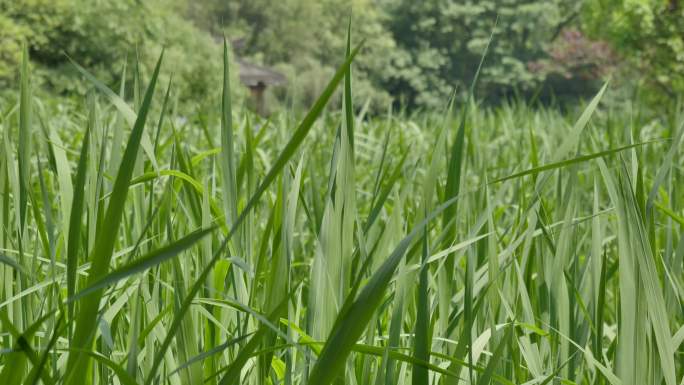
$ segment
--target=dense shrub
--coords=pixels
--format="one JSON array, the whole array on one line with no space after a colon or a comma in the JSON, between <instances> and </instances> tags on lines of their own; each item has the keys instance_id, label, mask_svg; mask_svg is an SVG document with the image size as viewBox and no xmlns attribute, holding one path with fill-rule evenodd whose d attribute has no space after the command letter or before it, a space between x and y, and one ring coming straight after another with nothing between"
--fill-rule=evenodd
<instances>
[{"instance_id":1,"label":"dense shrub","mask_svg":"<svg viewBox=\"0 0 684 385\"><path fill-rule=\"evenodd\" d=\"M179 8L185 3L168 0L139 1L135 0L110 1L88 0L0 0L0 81L6 86L12 86L16 78L21 41L27 41L32 61L36 67L38 81L51 91L61 94L85 92L85 83L75 81L75 72L65 53L96 75L107 84L115 84L119 79L124 62L128 61L129 67L128 75L132 77L131 65L139 60L143 76L149 72L162 48L166 48L167 73L173 73L175 93L183 100L199 103L218 94L221 71L221 46L208 35L183 18Z\"/></svg>"},{"instance_id":2,"label":"dense shrub","mask_svg":"<svg viewBox=\"0 0 684 385\"><path fill-rule=\"evenodd\" d=\"M684 5L678 0L643 0L639 1L623 0L596 0L585 3L581 19L584 29L592 35L606 39L625 58L622 70L626 72L625 77L631 80L632 84L643 86L650 91L650 97L670 98L684 91Z\"/></svg>"},{"instance_id":3,"label":"dense shrub","mask_svg":"<svg viewBox=\"0 0 684 385\"><path fill-rule=\"evenodd\" d=\"M351 16L355 41L367 40L355 63L355 90L360 106L368 103L372 111L384 111L389 104L430 109L442 107L455 89L462 98L467 92L491 32L495 32L477 90L478 97L494 105L511 98L538 98L545 102L559 98L570 101L593 94L609 72L613 75L613 87L626 91L619 94L630 95L634 85L647 90L654 100L672 97L684 90L684 8L678 0L594 0L580 3L566 0L355 0L197 0L0 0L0 89L14 89L22 41L28 42L36 80L51 92L61 94L84 93L84 84L75 80L75 73L64 52L112 86L117 84L124 61L128 60L130 80L134 61L139 58L144 79L162 47L166 46L167 64L174 75L176 95L193 108L218 95L221 35L243 42L239 54L249 61L278 69L288 77L288 86L268 89L269 105L283 104L298 109L311 104L337 66L345 46L345 32ZM235 77L234 92L241 90Z\"/></svg>"},{"instance_id":4,"label":"dense shrub","mask_svg":"<svg viewBox=\"0 0 684 385\"><path fill-rule=\"evenodd\" d=\"M431 0L417 2L409 0L385 1L390 13L389 26L397 43L406 53L396 64L396 69L387 85L392 92L401 95L409 105L441 106L455 88L462 94L467 91L491 33L496 31L482 72L480 94L492 99L499 99L515 91L532 92L545 78L529 70L526 63L546 57L546 47L553 39L559 27L566 23L569 17L569 3L561 0L547 1L510 1L506 0L468 1L463 2ZM494 30L494 23L498 16L498 24Z\"/></svg>"}]
</instances>

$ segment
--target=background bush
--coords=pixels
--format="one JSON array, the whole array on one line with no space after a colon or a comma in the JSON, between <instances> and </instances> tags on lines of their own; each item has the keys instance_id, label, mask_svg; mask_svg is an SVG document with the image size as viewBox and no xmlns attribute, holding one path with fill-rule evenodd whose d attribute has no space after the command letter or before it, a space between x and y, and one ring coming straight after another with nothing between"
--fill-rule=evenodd
<instances>
[{"instance_id":1,"label":"background bush","mask_svg":"<svg viewBox=\"0 0 684 385\"><path fill-rule=\"evenodd\" d=\"M344 33L353 10L353 37L366 39L365 47L355 62L355 93L373 110L384 110L391 104L412 108L439 108L453 91L464 96L498 16L494 39L482 73L478 96L493 104L512 98L536 99L546 103L556 100L571 101L594 94L610 75L615 88L630 96L636 88L655 104L684 90L684 9L677 0L588 0L579 2L564 0L424 0L352 0L344 2L329 0L148 0L126 0L111 2L96 0L0 0L0 85L14 89L21 42L28 41L32 59L44 88L60 95L84 92L82 83L74 81L74 72L63 51L111 85L117 82L125 59L134 64L138 52L143 74L149 71L158 51L165 45L175 80L175 93L180 101L194 109L217 97L217 78L220 74L220 42L224 34L236 44L236 53L253 62L274 67L288 76L288 86L269 90L269 101L297 107L310 104L338 64L345 45ZM233 82L236 93L241 90L236 77Z\"/></svg>"},{"instance_id":2,"label":"background bush","mask_svg":"<svg viewBox=\"0 0 684 385\"><path fill-rule=\"evenodd\" d=\"M661 103L664 98L669 99L684 91L684 5L678 0L642 0L638 1L626 0L593 0L585 4L582 15L582 26L593 36L605 39L620 53L624 61L620 69L623 73L622 78L631 80L630 83L637 85L648 91L657 91L647 93L647 97Z\"/></svg>"},{"instance_id":3,"label":"background bush","mask_svg":"<svg viewBox=\"0 0 684 385\"><path fill-rule=\"evenodd\" d=\"M166 62L174 78L174 89L183 101L201 102L218 95L221 72L221 47L210 35L196 27L183 17L184 2L165 0L140 1L136 0L108 1L90 0L0 0L0 35L0 81L7 86L12 85L17 75L22 40L27 42L32 61L36 68L38 81L50 91L61 95L85 92L85 84L75 81L76 73L65 53L109 85L119 82L124 62L128 63L128 75L130 80L135 69L133 64L139 62L142 74L150 72L162 47L166 48Z\"/></svg>"}]
</instances>

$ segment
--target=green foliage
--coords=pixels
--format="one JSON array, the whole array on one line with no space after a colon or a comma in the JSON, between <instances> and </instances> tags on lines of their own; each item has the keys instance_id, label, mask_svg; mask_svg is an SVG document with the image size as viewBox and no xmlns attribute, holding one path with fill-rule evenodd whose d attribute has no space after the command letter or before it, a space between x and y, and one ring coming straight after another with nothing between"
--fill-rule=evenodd
<instances>
[{"instance_id":1,"label":"green foliage","mask_svg":"<svg viewBox=\"0 0 684 385\"><path fill-rule=\"evenodd\" d=\"M22 37L28 34L27 27L16 24L15 21L4 14L0 13L0 79L5 81L2 83L7 86L7 80L16 77L18 73L19 64L21 56L21 49Z\"/></svg>"},{"instance_id":2,"label":"green foliage","mask_svg":"<svg viewBox=\"0 0 684 385\"><path fill-rule=\"evenodd\" d=\"M402 55L395 63L388 87L393 93L401 95L409 105L439 106L456 88L461 95L467 94L467 86L472 79L481 54L494 27L494 21L498 18L495 37L483 71L480 85L481 95L496 99L516 91L529 93L543 81L544 77L530 70L528 63L547 56L545 51L571 16L571 4L564 0L542 1L512 1L508 0L466 1L462 2L433 0L423 1L398 0L384 2L389 11L389 27L398 46L403 49Z\"/></svg>"},{"instance_id":3,"label":"green foliage","mask_svg":"<svg viewBox=\"0 0 684 385\"><path fill-rule=\"evenodd\" d=\"M138 1L134 0L114 1L82 0L0 0L0 56L0 82L6 85L13 84L20 42L26 40L40 81L47 89L59 94L85 93L86 84L73 81L75 72L67 59L67 55L96 74L105 84L112 84L119 80L120 71L125 61L130 65L140 61L142 74L151 74L157 56L165 46L170 70L174 78L174 93L183 101L191 100L195 103L219 96L214 86L220 79L220 47L218 43L183 17L182 8L185 2L173 0ZM134 71L128 71L132 79Z\"/></svg>"},{"instance_id":4,"label":"green foliage","mask_svg":"<svg viewBox=\"0 0 684 385\"><path fill-rule=\"evenodd\" d=\"M601 101L610 90L605 85L586 107L566 113L542 107L533 110L521 103L491 108L456 103L445 114L419 113L360 119L356 106L352 59L360 52L349 44L340 66L315 104L297 126L289 110L266 119L233 110L228 78L216 85L226 96L208 107L215 112L204 122L176 119L163 107L160 117L152 105L167 102L160 89L151 97L158 74L155 70L142 103L118 96L81 67L75 67L105 98L59 107L32 97L28 62L21 65L21 106L0 113L0 383L5 384L253 384L479 384L678 385L684 375L681 351L684 339L682 207L684 117L679 106L665 113L630 107L609 110ZM344 84L341 109L332 94Z\"/></svg>"},{"instance_id":5,"label":"green foliage","mask_svg":"<svg viewBox=\"0 0 684 385\"><path fill-rule=\"evenodd\" d=\"M576 16L568 1L518 1L500 0L478 1L435 1L384 0L377 2L357 0L351 2L298 0L276 2L268 0L241 0L232 2L210 1L203 14L199 6L193 8L201 24L211 25L215 31L224 26L232 36L240 37L241 54L281 69L291 79L290 98L309 101L318 93L324 78L330 74L336 59L335 54L345 45L339 34L351 13L355 27L354 37L368 39L367 49L361 52L357 62L355 83L358 100L370 100L383 109L389 100L411 107L440 107L456 87L464 96L471 81L481 53L492 31L497 14L500 19L487 66L483 69L481 91L493 101L517 91L530 94L545 80L548 74L530 69L528 63L548 57L547 49L565 26Z\"/></svg>"},{"instance_id":6,"label":"green foliage","mask_svg":"<svg viewBox=\"0 0 684 385\"><path fill-rule=\"evenodd\" d=\"M636 103L606 107L607 82L587 105L565 111L506 102L495 108L481 107L473 97L478 80L506 95L528 81L508 77L524 62L533 82L546 83L548 75L599 77L603 48L560 24L555 27L564 45L552 48L522 45L520 51L510 48L518 30L510 12L525 12L519 2L446 3L397 3L407 27L381 34L388 20L368 1L357 2L366 24L356 35L381 37L387 56L342 33L325 32L312 25L320 41L306 41L293 53L240 24L261 48L245 52L257 59L262 49L273 51L273 61L304 67L313 57L322 73L336 61L336 69L301 120L293 110L281 110L267 120L235 107L229 45L206 43L212 58L204 56L190 24L166 25L183 12L184 2L119 3L112 5L64 0L2 3L7 28L23 35L5 44L8 73L20 73L11 91L20 96L17 104L0 110L0 384L90 385L101 384L319 385L340 384L486 385L490 384L677 385L683 380L684 311L683 169L684 109L674 102L654 111ZM457 76L473 79L465 103L447 97L450 90L402 88L410 105L447 105L445 113L409 112L367 118L357 106L381 96L360 97L359 83L372 87L396 81L398 53L413 61L413 43L429 60L416 56L415 75L433 74L435 83L465 88L443 68L456 69L446 47L475 52L478 61ZM68 78L62 48L80 55L68 67L103 97L46 100L36 90L34 67L53 91ZM187 118L175 114L160 82L172 70L178 75L178 95L203 108ZM290 0L316 19L350 32L349 19L334 15L335 4ZM138 44L140 66L118 75L124 59L106 45L109 33L119 34L121 47ZM499 6L501 42L479 44L477 31L489 31L493 3ZM85 31L116 21L121 24L82 38L85 47L72 46L68 21ZM291 21L272 18L263 33L287 33ZM185 66L217 71L193 75L218 82L209 84L183 76ZM147 56L162 50L147 80ZM530 14L541 17L541 3L529 2ZM427 23L412 31L407 14ZM454 48L456 32L472 35ZM481 54L493 51L490 71ZM110 77L103 82L84 67ZM245 2L229 5L257 12ZM80 91L72 79L63 90ZM106 86L119 80L119 95ZM96 16L97 9L112 11L110 16ZM474 31L451 24L459 19ZM544 71L528 65L534 58Z\"/></svg>"},{"instance_id":7,"label":"green foliage","mask_svg":"<svg viewBox=\"0 0 684 385\"><path fill-rule=\"evenodd\" d=\"M372 113L384 112L391 105L412 108L440 109L455 90L463 101L480 55L498 17L495 35L476 95L492 105L513 98L570 104L594 94L608 77L613 77L613 85L630 92L634 83L647 86L655 100L672 97L684 88L684 9L679 0L595 0L580 2L561 0L355 0L342 2L333 0L148 0L101 1L97 0L0 0L0 83L5 91L15 85L22 41L28 41L37 88L62 95L85 94L87 84L72 81L75 73L64 56L65 52L107 84L115 84L125 61L128 65L128 80L135 78L135 63L140 62L143 79L151 73L155 58L165 46L174 84L170 106L182 105L192 111L221 96L214 85L219 83L220 60L215 60L224 36L233 43L236 57L277 69L288 78L285 87L268 87L265 98L273 111L279 106L293 107L300 112L316 99L339 63L338 52L344 49L343 32L350 17L355 24L354 39L367 39L366 46L359 54L355 69L355 91L358 109L369 107ZM232 89L238 106L245 91L238 81L238 71L233 71ZM159 79L166 85L168 74Z\"/></svg>"},{"instance_id":8,"label":"green foliage","mask_svg":"<svg viewBox=\"0 0 684 385\"><path fill-rule=\"evenodd\" d=\"M630 80L639 79L638 83L646 86L657 93L671 97L684 90L684 5L678 0L596 0L585 2L582 17L582 22L591 34L608 40L623 57L627 63L622 69L626 72L625 78Z\"/></svg>"},{"instance_id":9,"label":"green foliage","mask_svg":"<svg viewBox=\"0 0 684 385\"><path fill-rule=\"evenodd\" d=\"M291 106L293 102L300 108L314 101L339 63L339 54L345 47L344 31L351 17L354 25L354 39L366 39L366 46L355 62L355 91L361 103L369 101L376 107L385 108L391 99L382 84L388 74L386 69L391 66L396 47L390 33L384 26L385 13L370 0L356 0L343 2L332 0L286 0L282 1L262 0L240 0L228 2L213 0L202 6L197 4L191 8L200 25L205 25L217 35L223 28L232 40L238 40L240 47L236 47L237 53L254 61L272 66L284 73L290 81L286 90L279 90L276 96Z\"/></svg>"}]
</instances>

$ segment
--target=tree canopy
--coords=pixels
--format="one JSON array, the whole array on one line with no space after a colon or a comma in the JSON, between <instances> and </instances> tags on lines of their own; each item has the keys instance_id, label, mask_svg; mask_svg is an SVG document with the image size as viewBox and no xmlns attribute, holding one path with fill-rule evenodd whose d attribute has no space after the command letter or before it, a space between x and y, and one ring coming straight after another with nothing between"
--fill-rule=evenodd
<instances>
[{"instance_id":1,"label":"tree canopy","mask_svg":"<svg viewBox=\"0 0 684 385\"><path fill-rule=\"evenodd\" d=\"M608 76L619 78L615 83L627 89L636 86L670 96L684 89L684 9L677 0L588 0L579 2L566 0L352 0L345 2L330 0L201 0L128 0L112 2L93 0L0 0L0 81L7 85L15 80L21 42L25 40L45 86L58 93L82 92L68 78L73 75L64 52L112 83L126 60L133 64L138 52L153 53L139 60L149 71L155 53L165 46L173 61L176 90L181 99L198 101L205 98L218 73L220 43L224 35L235 44L235 53L256 63L274 67L286 75L290 84L274 95L284 103L309 103L319 92L337 64L345 45L345 31L351 17L354 40L367 40L355 63L355 86L359 99L383 109L390 103L411 108L435 108L444 105L450 94L465 95L484 49L493 32L493 38L477 91L480 98L495 103L512 97L535 98L545 101L561 98L575 99L593 94Z\"/></svg>"}]
</instances>

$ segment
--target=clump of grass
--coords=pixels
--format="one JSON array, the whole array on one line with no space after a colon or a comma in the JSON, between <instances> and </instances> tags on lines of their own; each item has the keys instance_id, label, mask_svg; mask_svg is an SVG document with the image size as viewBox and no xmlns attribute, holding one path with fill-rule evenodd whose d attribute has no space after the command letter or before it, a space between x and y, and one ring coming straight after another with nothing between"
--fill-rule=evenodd
<instances>
[{"instance_id":1,"label":"clump of grass","mask_svg":"<svg viewBox=\"0 0 684 385\"><path fill-rule=\"evenodd\" d=\"M163 54L147 83L136 69L132 104L125 97L126 84L116 93L76 65L95 91L77 110L53 113L32 97L27 52L22 63L20 98L0 115L0 384L423 384L679 384L684 376L683 278L682 158L678 156L684 133L684 117L678 109L646 119L635 111L606 109L600 105L607 86L575 116L519 104L487 109L469 101L446 101L443 113L365 118L356 114L352 70L355 53L349 33L347 51L339 68L319 98L299 123L283 112L266 121L231 105L228 48L224 43L223 95L214 125L174 119L169 101L172 83L161 93L157 79L164 70Z\"/></svg>"}]
</instances>

